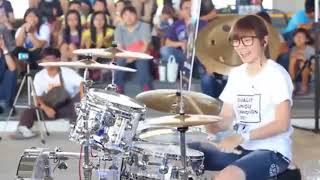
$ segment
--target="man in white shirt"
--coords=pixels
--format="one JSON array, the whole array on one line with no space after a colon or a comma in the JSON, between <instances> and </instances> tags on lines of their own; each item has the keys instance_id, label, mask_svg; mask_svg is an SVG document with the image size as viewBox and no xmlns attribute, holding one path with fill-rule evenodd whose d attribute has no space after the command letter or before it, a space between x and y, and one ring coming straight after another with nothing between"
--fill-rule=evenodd
<instances>
[{"instance_id":1,"label":"man in white shirt","mask_svg":"<svg viewBox=\"0 0 320 180\"><path fill-rule=\"evenodd\" d=\"M82 97L83 93L82 77L73 70L68 68L50 67L46 67L36 74L34 79L34 83L35 91L37 98L37 102L38 108L44 112L45 119L49 119L66 118L73 122L76 120L76 116L74 108L74 103L79 101L79 96ZM32 127L34 122L37 118L36 114L36 110L34 109L27 109L22 113L18 127L15 133L11 137L15 139L20 139L31 138L37 135L29 129L33 128ZM69 100L62 104L56 107L50 107L45 101L44 97L48 92L54 88L59 86L63 86L69 96ZM52 61L60 61L60 54L59 50L52 48L46 48L43 52L43 62Z\"/></svg>"}]
</instances>

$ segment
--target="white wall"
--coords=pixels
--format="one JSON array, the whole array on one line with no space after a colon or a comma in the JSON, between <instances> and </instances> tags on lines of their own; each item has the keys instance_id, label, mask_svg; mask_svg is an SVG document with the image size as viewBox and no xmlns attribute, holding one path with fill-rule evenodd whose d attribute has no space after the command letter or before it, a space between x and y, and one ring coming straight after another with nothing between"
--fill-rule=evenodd
<instances>
[{"instance_id":1,"label":"white wall","mask_svg":"<svg viewBox=\"0 0 320 180\"><path fill-rule=\"evenodd\" d=\"M283 10L281 11L288 12L294 12L299 10L304 9L304 1L306 0L272 0L273 2L273 8L276 9ZM271 1L269 0L264 0L267 1Z\"/></svg>"}]
</instances>

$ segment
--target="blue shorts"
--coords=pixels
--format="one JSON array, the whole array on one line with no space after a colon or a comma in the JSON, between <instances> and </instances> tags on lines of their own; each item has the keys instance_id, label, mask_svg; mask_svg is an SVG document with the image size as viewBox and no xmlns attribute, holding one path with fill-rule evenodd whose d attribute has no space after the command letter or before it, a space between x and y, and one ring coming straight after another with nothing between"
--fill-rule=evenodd
<instances>
[{"instance_id":1,"label":"blue shorts","mask_svg":"<svg viewBox=\"0 0 320 180\"><path fill-rule=\"evenodd\" d=\"M205 170L215 171L219 171L230 165L233 165L238 167L244 171L246 176L246 180L264 180L271 179L284 171L288 168L290 161L280 153L268 150L257 150L251 151L243 149L240 146L236 149L242 152L240 155L232 153L225 153L220 151L211 144L207 143L197 143L189 143L187 147L198 150L204 153L204 166Z\"/></svg>"}]
</instances>

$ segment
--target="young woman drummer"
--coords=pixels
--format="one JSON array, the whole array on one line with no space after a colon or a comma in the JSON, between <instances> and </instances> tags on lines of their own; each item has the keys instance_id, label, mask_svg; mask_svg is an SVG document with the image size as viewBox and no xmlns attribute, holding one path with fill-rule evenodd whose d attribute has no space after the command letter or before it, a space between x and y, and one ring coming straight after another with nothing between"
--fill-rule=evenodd
<instances>
[{"instance_id":1,"label":"young woman drummer","mask_svg":"<svg viewBox=\"0 0 320 180\"><path fill-rule=\"evenodd\" d=\"M274 61L268 58L268 31L264 21L256 15L248 15L236 21L231 30L229 36L229 40L230 44L241 58L243 62L243 64L235 68L230 72L227 84L219 98L224 102L221 113L223 120L219 126L221 130L233 124L233 128L236 133L223 139L216 147L210 144L198 143L190 144L190 147L204 152L205 156L204 166L206 170L220 171L215 178L217 180L261 180L273 177L286 170L292 158L291 141L290 136L293 130L290 123L290 113L292 102L292 98L293 86L289 74L279 65ZM212 125L207 127L208 131L217 128Z\"/></svg>"}]
</instances>

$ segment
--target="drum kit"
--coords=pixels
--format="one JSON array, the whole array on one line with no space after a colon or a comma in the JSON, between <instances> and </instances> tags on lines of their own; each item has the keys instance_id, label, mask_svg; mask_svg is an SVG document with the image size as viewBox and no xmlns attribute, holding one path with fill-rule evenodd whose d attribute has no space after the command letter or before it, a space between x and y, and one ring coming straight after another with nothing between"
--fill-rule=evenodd
<instances>
[{"instance_id":1,"label":"drum kit","mask_svg":"<svg viewBox=\"0 0 320 180\"><path fill-rule=\"evenodd\" d=\"M135 99L117 93L114 78L115 71L135 72L137 70L115 65L118 58L128 58L148 60L154 58L146 54L121 50L114 45L109 48L105 49L80 49L73 51L76 55L89 57L88 59L72 62L44 62L39 65L46 67L68 67L84 69L84 78L85 96L76 108L77 116L77 122L71 127L69 139L74 142L81 145L81 153L63 152L59 149L54 151L38 148L26 149L20 160L17 172L17 179L29 178L34 179L53 179L49 163L51 159L61 163L57 167L66 168L63 162L71 158L83 159L82 169L85 180L92 180L92 171L98 171L100 180L104 179L111 180L136 179L140 180L195 179L204 179L204 153L187 147L188 143L195 141L206 141L209 135L200 130L199 126L216 123L222 120L217 115L221 109L221 102L209 96L196 92L182 90L181 80L179 89L162 89L145 92L138 94ZM216 73L227 75L232 68L242 63L238 56L232 51L232 47L228 43L228 34L233 23L239 16L222 15L207 25L199 34L196 44L196 55L209 73ZM87 79L89 69L106 69L112 71L112 82L104 89L91 88L93 82ZM271 34L269 41L269 49L271 57L275 59L279 52L280 43L278 35L271 25L267 25ZM171 115L150 119L145 118L147 108L170 114ZM96 62L94 57L111 59L111 63L103 64ZM100 163L108 161L111 166L101 169ZM91 150L98 151L98 156L91 157Z\"/></svg>"},{"instance_id":2,"label":"drum kit","mask_svg":"<svg viewBox=\"0 0 320 180\"><path fill-rule=\"evenodd\" d=\"M194 126L216 123L221 118L213 115L220 111L221 103L212 97L196 92L168 89L154 90L138 94L136 99L117 93L114 81L114 73L112 73L112 83L104 89L92 88L93 82L87 78L90 69L105 69L115 71L135 72L137 70L116 65L116 58L134 58L151 59L149 55L124 51L114 46L107 49L80 49L73 52L78 55L109 58L113 60L108 64L102 64L91 59L82 60L74 62L48 62L44 61L38 65L45 67L67 67L84 69L83 79L84 83L84 97L76 107L77 119L75 124L71 125L69 140L81 145L81 153L63 152L59 149L52 151L46 149L36 148L26 149L21 157L17 172L17 179L29 178L34 179L53 179L52 170L50 166L50 159L59 162L58 167L62 169L66 167L65 161L69 159L83 159L82 168L82 174L85 180L92 180L93 171L98 171L99 179L117 180L121 179L202 179L204 157L203 153L186 147L187 143L200 139L205 140L208 135ZM146 120L145 116L147 107L162 112L175 114L148 120L148 123L141 123ZM110 166L102 170L100 164L102 162L109 162ZM98 155L93 157L92 150L96 151ZM139 130L138 125L148 127Z\"/></svg>"}]
</instances>

